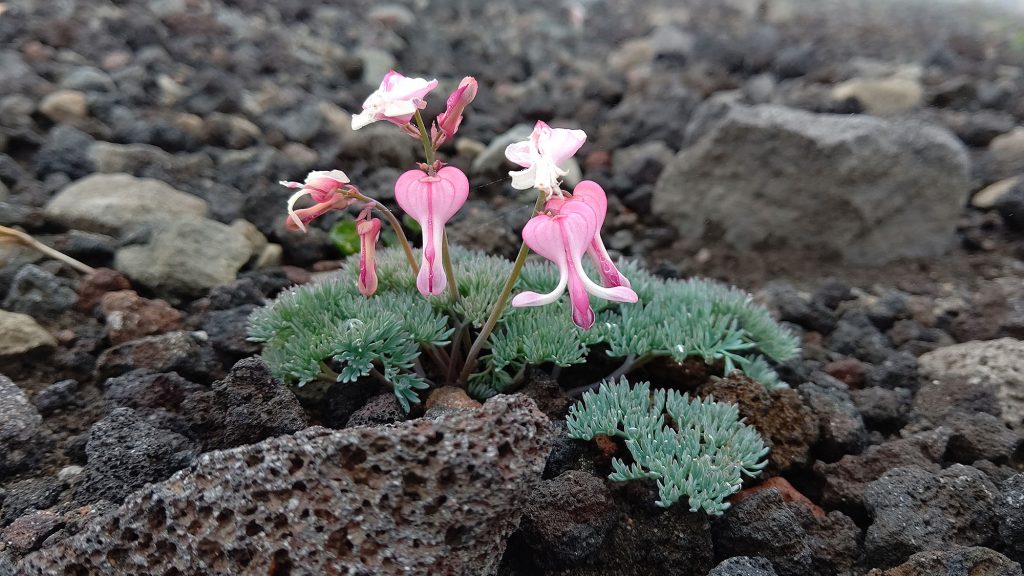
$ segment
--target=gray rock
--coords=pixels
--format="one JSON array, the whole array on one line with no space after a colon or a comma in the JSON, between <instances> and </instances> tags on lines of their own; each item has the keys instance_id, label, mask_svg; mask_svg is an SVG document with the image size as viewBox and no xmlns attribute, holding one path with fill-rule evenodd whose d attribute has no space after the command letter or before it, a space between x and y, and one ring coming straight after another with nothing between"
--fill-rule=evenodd
<instances>
[{"instance_id":1,"label":"gray rock","mask_svg":"<svg viewBox=\"0 0 1024 576\"><path fill-rule=\"evenodd\" d=\"M131 495L118 510L88 526L80 533L24 559L19 568L23 574L36 575L80 571L114 573L241 573L256 567L300 567L303 573L363 574L388 573L400 568L411 573L479 575L495 573L508 536L518 524L524 504L539 480L548 448L545 417L523 396L503 396L491 400L481 409L433 420L421 419L388 427L356 428L334 431L316 428L241 448L204 454L187 470Z\"/></svg>"},{"instance_id":2,"label":"gray rock","mask_svg":"<svg viewBox=\"0 0 1024 576\"><path fill-rule=\"evenodd\" d=\"M59 125L49 132L42 146L33 158L33 168L36 175L41 179L53 174L63 174L72 179L82 178L94 172L94 166L88 152L94 140L90 135L68 125Z\"/></svg>"},{"instance_id":3,"label":"gray rock","mask_svg":"<svg viewBox=\"0 0 1024 576\"><path fill-rule=\"evenodd\" d=\"M725 560L709 572L708 576L778 576L770 561L765 558L759 557L737 556Z\"/></svg>"},{"instance_id":4,"label":"gray rock","mask_svg":"<svg viewBox=\"0 0 1024 576\"><path fill-rule=\"evenodd\" d=\"M850 396L848 387L842 382L822 372L812 374L812 382L800 385L798 390L805 403L818 416L820 436L817 446L823 460L830 461L838 460L845 454L856 454L863 450L867 441L867 434L864 422L859 411Z\"/></svg>"},{"instance_id":5,"label":"gray rock","mask_svg":"<svg viewBox=\"0 0 1024 576\"><path fill-rule=\"evenodd\" d=\"M518 535L534 563L544 569L567 567L579 564L598 552L617 519L617 509L603 480L583 471L572 470L542 483L526 505Z\"/></svg>"},{"instance_id":6,"label":"gray rock","mask_svg":"<svg viewBox=\"0 0 1024 576\"><path fill-rule=\"evenodd\" d=\"M162 220L169 217L196 218L205 216L208 210L206 202L192 195L178 191L163 182L151 179L141 179L125 174L97 174L75 182L59 192L45 207L44 214L47 218L69 227L89 231L117 235L127 232L144 224Z\"/></svg>"},{"instance_id":7,"label":"gray rock","mask_svg":"<svg viewBox=\"0 0 1024 576\"><path fill-rule=\"evenodd\" d=\"M872 520L865 537L865 560L870 567L891 567L907 560L912 554L928 550L941 550L956 546L986 546L995 541L996 529L995 502L999 492L985 474L972 467L956 464L937 473L917 466L900 467L891 470L869 485L863 496Z\"/></svg>"},{"instance_id":8,"label":"gray rock","mask_svg":"<svg viewBox=\"0 0 1024 576\"><path fill-rule=\"evenodd\" d=\"M34 465L39 457L38 451L42 444L43 427L41 417L20 388L6 376L0 375L0 445L5 448L0 452L0 478Z\"/></svg>"},{"instance_id":9,"label":"gray rock","mask_svg":"<svg viewBox=\"0 0 1024 576\"><path fill-rule=\"evenodd\" d=\"M23 554L39 547L47 536L57 531L63 524L59 515L49 511L34 511L18 519L0 533L0 538L9 549Z\"/></svg>"},{"instance_id":10,"label":"gray rock","mask_svg":"<svg viewBox=\"0 0 1024 576\"><path fill-rule=\"evenodd\" d=\"M57 341L52 335L40 326L28 315L0 310L0 358L19 356L31 352L57 347Z\"/></svg>"},{"instance_id":11,"label":"gray rock","mask_svg":"<svg viewBox=\"0 0 1024 576\"><path fill-rule=\"evenodd\" d=\"M78 300L78 294L53 274L33 264L27 264L19 269L12 282L3 303L3 307L11 311L43 318L50 318L72 309Z\"/></svg>"},{"instance_id":12,"label":"gray rock","mask_svg":"<svg viewBox=\"0 0 1024 576\"><path fill-rule=\"evenodd\" d=\"M76 90L87 92L112 92L116 90L116 85L108 74L97 68L86 66L76 66L61 80L60 86L67 89Z\"/></svg>"},{"instance_id":13,"label":"gray rock","mask_svg":"<svg viewBox=\"0 0 1024 576\"><path fill-rule=\"evenodd\" d=\"M682 235L691 238L719 239L739 250L782 248L837 255L848 261L879 264L899 258L939 255L952 246L962 206L968 195L968 159L962 144L943 129L912 123L890 123L874 118L814 114L772 105L749 107L717 104L723 110L703 119L694 136L703 135L693 146L682 151L664 171L655 190L653 209L675 223ZM751 178L749 171L756 169L765 177Z\"/></svg>"},{"instance_id":14,"label":"gray rock","mask_svg":"<svg viewBox=\"0 0 1024 576\"><path fill-rule=\"evenodd\" d=\"M199 453L196 444L181 435L168 430L157 428L144 421L132 409L119 408L91 427L86 447L87 461L84 479L76 485L74 500L81 505L104 499L119 503L125 496L149 483L164 480L176 471L188 465Z\"/></svg>"},{"instance_id":15,"label":"gray rock","mask_svg":"<svg viewBox=\"0 0 1024 576\"><path fill-rule=\"evenodd\" d=\"M485 149L475 157L471 165L471 173L475 175L498 175L506 165L512 166L505 157L505 149L512 143L528 139L533 129L532 125L523 123L515 126L504 133L491 140Z\"/></svg>"},{"instance_id":16,"label":"gray rock","mask_svg":"<svg viewBox=\"0 0 1024 576\"><path fill-rule=\"evenodd\" d=\"M97 358L96 370L99 377L106 378L121 375L136 369L143 368L156 372L177 372L185 376L207 379L220 370L219 363L203 332L174 331L164 334L137 339L107 349Z\"/></svg>"},{"instance_id":17,"label":"gray rock","mask_svg":"<svg viewBox=\"0 0 1024 576\"><path fill-rule=\"evenodd\" d=\"M346 423L346 427L371 426L390 424L404 420L405 416L394 394L387 392L373 397L362 407L353 412Z\"/></svg>"},{"instance_id":18,"label":"gray rock","mask_svg":"<svg viewBox=\"0 0 1024 576\"><path fill-rule=\"evenodd\" d=\"M913 391L919 387L918 361L916 356L907 352L898 352L887 357L884 362L873 367L867 376L867 381L870 385L890 389L902 388Z\"/></svg>"},{"instance_id":19,"label":"gray rock","mask_svg":"<svg viewBox=\"0 0 1024 576\"><path fill-rule=\"evenodd\" d=\"M938 575L959 576L1023 576L1020 564L989 548L976 547L960 547L949 550L920 552L911 556L908 561L890 570L872 570L868 576L934 576Z\"/></svg>"},{"instance_id":20,"label":"gray rock","mask_svg":"<svg viewBox=\"0 0 1024 576\"><path fill-rule=\"evenodd\" d=\"M115 258L115 268L129 277L161 294L169 296L194 296L202 294L216 286L231 282L252 255L252 246L243 233L227 225L203 218L164 220L153 225L147 244L126 246L118 251Z\"/></svg>"},{"instance_id":21,"label":"gray rock","mask_svg":"<svg viewBox=\"0 0 1024 576\"><path fill-rule=\"evenodd\" d=\"M143 144L119 144L107 142L96 142L89 151L98 172L108 174L128 174L139 177L146 177L184 183L211 175L214 167L211 157L204 153L173 155L153 145Z\"/></svg>"},{"instance_id":22,"label":"gray rock","mask_svg":"<svg viewBox=\"0 0 1024 576\"><path fill-rule=\"evenodd\" d=\"M998 519L998 533L1005 547L1006 554L1015 561L1019 562L1024 561L1024 474L1017 474L1001 482L999 486L1000 494L996 501L995 512Z\"/></svg>"},{"instance_id":23,"label":"gray rock","mask_svg":"<svg viewBox=\"0 0 1024 576\"><path fill-rule=\"evenodd\" d=\"M43 510L55 504L63 489L63 483L56 478L48 476L20 480L5 487L5 494L2 501L3 505L0 509L0 525L6 525L18 518L30 509Z\"/></svg>"},{"instance_id":24,"label":"gray rock","mask_svg":"<svg viewBox=\"0 0 1024 576\"><path fill-rule=\"evenodd\" d=\"M987 460L997 464L1009 462L1021 443L1020 434L1007 426L1002 420L993 415L981 412L972 414L955 413L942 423L952 430L946 454L947 460L968 464L981 460Z\"/></svg>"},{"instance_id":25,"label":"gray rock","mask_svg":"<svg viewBox=\"0 0 1024 576\"><path fill-rule=\"evenodd\" d=\"M924 98L924 89L919 79L896 76L884 78L854 78L843 82L835 86L832 91L833 98L840 101L851 99L858 101L868 113L879 115L895 115L907 113L922 106Z\"/></svg>"},{"instance_id":26,"label":"gray rock","mask_svg":"<svg viewBox=\"0 0 1024 576\"><path fill-rule=\"evenodd\" d=\"M188 380L173 372L167 373L156 373L150 370L140 368L119 376L107 379L103 385L103 398L105 410L112 411L118 408L131 408L138 411L161 410L176 412L183 401L192 394L202 391L203 387Z\"/></svg>"},{"instance_id":27,"label":"gray rock","mask_svg":"<svg viewBox=\"0 0 1024 576\"><path fill-rule=\"evenodd\" d=\"M813 562L808 535L802 527L797 514L786 504L778 491L774 487L755 492L739 501L725 514L713 522L716 554L720 557L759 555L770 560L780 576L813 574Z\"/></svg>"},{"instance_id":28,"label":"gray rock","mask_svg":"<svg viewBox=\"0 0 1024 576\"><path fill-rule=\"evenodd\" d=\"M1004 338L997 340L968 342L938 349L922 355L919 359L921 373L925 378L942 382L954 382L964 387L979 388L993 391L998 399L1003 419L1010 425L1020 425L1024 419L1024 363L1020 362L1024 355L1024 342L1013 338Z\"/></svg>"},{"instance_id":29,"label":"gray rock","mask_svg":"<svg viewBox=\"0 0 1024 576\"><path fill-rule=\"evenodd\" d=\"M850 395L866 426L871 429L887 432L898 430L906 423L911 406L912 395L911 391L905 388L889 389L877 386L867 388L851 390Z\"/></svg>"},{"instance_id":30,"label":"gray rock","mask_svg":"<svg viewBox=\"0 0 1024 576\"><path fill-rule=\"evenodd\" d=\"M31 399L37 410L43 415L47 415L59 410L72 407L76 407L80 405L80 401L78 397L79 383L75 380L68 379L56 382L45 388L34 395Z\"/></svg>"}]
</instances>

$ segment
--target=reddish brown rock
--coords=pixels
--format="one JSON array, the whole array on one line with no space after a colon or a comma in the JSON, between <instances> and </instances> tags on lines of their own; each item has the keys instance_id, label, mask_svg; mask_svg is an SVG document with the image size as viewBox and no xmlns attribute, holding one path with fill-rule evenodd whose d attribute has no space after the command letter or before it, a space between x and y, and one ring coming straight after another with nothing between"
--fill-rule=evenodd
<instances>
[{"instance_id":1,"label":"reddish brown rock","mask_svg":"<svg viewBox=\"0 0 1024 576\"><path fill-rule=\"evenodd\" d=\"M16 552L23 554L38 548L45 538L60 528L62 524L60 516L52 512L46 511L33 511L19 518L9 525L0 535L0 539L4 545Z\"/></svg>"},{"instance_id":2,"label":"reddish brown rock","mask_svg":"<svg viewBox=\"0 0 1024 576\"><path fill-rule=\"evenodd\" d=\"M426 417L434 418L443 415L477 409L482 405L478 401L471 399L463 389L449 386L434 389L430 394L425 403Z\"/></svg>"},{"instance_id":3,"label":"reddish brown rock","mask_svg":"<svg viewBox=\"0 0 1024 576\"><path fill-rule=\"evenodd\" d=\"M863 387L866 378L867 368L863 362L854 358L844 358L826 364L823 368L824 372L841 381L851 388L858 389Z\"/></svg>"},{"instance_id":4,"label":"reddish brown rock","mask_svg":"<svg viewBox=\"0 0 1024 576\"><path fill-rule=\"evenodd\" d=\"M78 305L79 311L90 312L98 305L105 293L131 289L131 285L125 276L114 270L107 268L98 268L84 278L80 284Z\"/></svg>"},{"instance_id":5,"label":"reddish brown rock","mask_svg":"<svg viewBox=\"0 0 1024 576\"><path fill-rule=\"evenodd\" d=\"M802 504L808 508L815 517L824 520L827 516L826 512L797 490L792 484L782 477L778 476L767 479L761 483L739 492L729 498L729 501L734 504L760 491L771 488L777 490L785 502L794 502Z\"/></svg>"},{"instance_id":6,"label":"reddish brown rock","mask_svg":"<svg viewBox=\"0 0 1024 576\"><path fill-rule=\"evenodd\" d=\"M169 332L181 328L183 315L163 300L152 300L139 296L134 290L120 290L104 294L100 301L100 309L105 318L109 338L112 344L119 344L147 336Z\"/></svg>"}]
</instances>

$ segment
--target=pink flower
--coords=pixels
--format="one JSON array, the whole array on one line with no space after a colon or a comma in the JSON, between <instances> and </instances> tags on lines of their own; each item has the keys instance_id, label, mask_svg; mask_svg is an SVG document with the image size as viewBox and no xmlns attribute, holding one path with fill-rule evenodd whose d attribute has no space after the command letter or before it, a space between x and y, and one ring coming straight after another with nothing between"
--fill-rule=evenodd
<instances>
[{"instance_id":1,"label":"pink flower","mask_svg":"<svg viewBox=\"0 0 1024 576\"><path fill-rule=\"evenodd\" d=\"M508 172L512 178L512 186L517 189L526 190L535 187L549 196L556 195L561 197L560 178L567 173L561 166L576 153L586 140L586 133L581 130L553 129L542 121L538 121L529 139L509 145L504 153L510 161L523 167L523 170Z\"/></svg>"},{"instance_id":2,"label":"pink flower","mask_svg":"<svg viewBox=\"0 0 1024 576\"><path fill-rule=\"evenodd\" d=\"M308 174L304 183L289 181L280 181L280 184L289 188L301 190L291 196L288 201L288 218L285 223L289 229L306 231L305 224L332 209L345 209L353 200L343 195L339 190L351 181L346 174L338 169L329 171L313 171ZM316 205L309 208L295 210L294 206L297 200L306 195L310 195Z\"/></svg>"},{"instance_id":3,"label":"pink flower","mask_svg":"<svg viewBox=\"0 0 1024 576\"><path fill-rule=\"evenodd\" d=\"M448 98L446 111L439 115L436 120L436 125L433 129L432 139L435 147L439 145L446 140L450 140L457 131L462 121L465 108L474 100L478 89L477 81L473 77L467 76L460 83L458 87Z\"/></svg>"},{"instance_id":4,"label":"pink flower","mask_svg":"<svg viewBox=\"0 0 1024 576\"><path fill-rule=\"evenodd\" d=\"M441 261L442 239L445 225L468 199L469 185L466 175L456 168L448 166L440 169L434 177L421 170L411 170L401 175L395 185L395 198L400 207L420 224L423 236L422 261L417 279L417 287L423 295L436 295L443 292L447 284Z\"/></svg>"},{"instance_id":5,"label":"pink flower","mask_svg":"<svg viewBox=\"0 0 1024 576\"><path fill-rule=\"evenodd\" d=\"M606 249L600 236L600 230L603 226L607 211L607 197L605 191L597 183L588 180L579 183L573 190L571 201L582 201L594 210L598 224L598 228L593 237L587 251L597 266L603 284L607 287L623 286L630 287L629 281L618 270L612 261Z\"/></svg>"},{"instance_id":6,"label":"pink flower","mask_svg":"<svg viewBox=\"0 0 1024 576\"><path fill-rule=\"evenodd\" d=\"M588 329L595 323L595 315L590 305L588 293L611 301L633 303L638 301L638 295L627 286L602 287L593 282L585 273L581 260L583 253L587 250L599 228L598 215L592 207L583 201L562 201L555 198L554 206L532 218L523 229L523 237L526 244L537 253L556 264L560 273L559 283L551 293L543 294L529 291L518 294L512 301L512 307L539 306L555 302L568 287L571 305L573 322L582 329Z\"/></svg>"},{"instance_id":7,"label":"pink flower","mask_svg":"<svg viewBox=\"0 0 1024 576\"><path fill-rule=\"evenodd\" d=\"M416 111L425 107L424 97L437 86L437 79L428 81L421 78L408 78L392 70L384 78L379 88L364 101L362 113L352 116L352 129L357 130L373 122L384 120L400 126L408 125Z\"/></svg>"},{"instance_id":8,"label":"pink flower","mask_svg":"<svg viewBox=\"0 0 1024 576\"><path fill-rule=\"evenodd\" d=\"M378 218L358 219L356 229L360 239L360 258L359 262L358 287L360 293L367 297L374 294L378 286L378 281L375 263L375 249L381 228L381 222Z\"/></svg>"}]
</instances>

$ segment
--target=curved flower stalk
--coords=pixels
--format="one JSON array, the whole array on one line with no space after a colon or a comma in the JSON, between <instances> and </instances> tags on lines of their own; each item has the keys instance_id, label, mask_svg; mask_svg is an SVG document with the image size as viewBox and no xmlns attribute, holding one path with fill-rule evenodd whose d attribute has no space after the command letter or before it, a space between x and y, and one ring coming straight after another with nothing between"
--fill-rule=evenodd
<instances>
[{"instance_id":1,"label":"curved flower stalk","mask_svg":"<svg viewBox=\"0 0 1024 576\"><path fill-rule=\"evenodd\" d=\"M561 166L576 153L586 140L586 133L581 130L575 130L552 128L543 121L538 121L528 140L510 144L505 151L506 158L525 169L509 172L513 187L520 190L539 189L549 198L553 196L562 197L561 183L560 179L567 173Z\"/></svg>"},{"instance_id":2,"label":"curved flower stalk","mask_svg":"<svg viewBox=\"0 0 1024 576\"><path fill-rule=\"evenodd\" d=\"M379 218L369 218L368 214L369 206L357 221L356 230L360 240L360 254L358 280L357 284L360 292L363 296L370 297L376 292L378 285L378 279L376 271L375 251L382 224Z\"/></svg>"},{"instance_id":3,"label":"curved flower stalk","mask_svg":"<svg viewBox=\"0 0 1024 576\"><path fill-rule=\"evenodd\" d=\"M305 231L307 223L333 209L344 210L354 201L351 197L344 195L340 190L350 182L346 174L340 170L330 171L313 171L309 173L303 183L291 181L280 181L280 185L299 190L289 198L287 206L288 214L286 225L289 229ZM314 202L314 206L298 210L293 209L298 199L309 194Z\"/></svg>"},{"instance_id":4,"label":"curved flower stalk","mask_svg":"<svg viewBox=\"0 0 1024 576\"><path fill-rule=\"evenodd\" d=\"M588 329L594 324L595 315L590 305L588 293L611 301L632 303L637 302L638 296L630 287L621 285L602 287L593 282L584 271L581 259L598 234L601 222L596 211L586 202L574 199L566 201L554 198L544 212L531 219L523 230L524 241L530 248L556 265L560 273L559 283L552 292L544 294L528 291L519 294L512 299L512 307L539 306L555 302L568 287L571 304L573 322L582 329Z\"/></svg>"},{"instance_id":5,"label":"curved flower stalk","mask_svg":"<svg viewBox=\"0 0 1024 576\"><path fill-rule=\"evenodd\" d=\"M444 226L467 201L469 189L467 176L457 168L445 166L432 175L422 170L410 170L401 175L395 185L395 198L400 207L420 224L423 236L422 260L417 279L417 287L423 295L437 295L442 293L447 285L447 279L443 269L441 256L443 248Z\"/></svg>"},{"instance_id":6,"label":"curved flower stalk","mask_svg":"<svg viewBox=\"0 0 1024 576\"><path fill-rule=\"evenodd\" d=\"M447 140L453 138L461 123L465 109L476 97L478 86L477 81L471 76L464 77L458 87L449 97L447 101L446 111L440 114L431 130L431 140L435 149Z\"/></svg>"},{"instance_id":7,"label":"curved flower stalk","mask_svg":"<svg viewBox=\"0 0 1024 576\"><path fill-rule=\"evenodd\" d=\"M423 98L438 85L438 81L434 79L429 81L422 78L408 78L393 70L385 75L379 88L364 101L362 112L352 117L352 129L357 130L373 122L384 120L401 127L408 126L415 113L427 106Z\"/></svg>"}]
</instances>

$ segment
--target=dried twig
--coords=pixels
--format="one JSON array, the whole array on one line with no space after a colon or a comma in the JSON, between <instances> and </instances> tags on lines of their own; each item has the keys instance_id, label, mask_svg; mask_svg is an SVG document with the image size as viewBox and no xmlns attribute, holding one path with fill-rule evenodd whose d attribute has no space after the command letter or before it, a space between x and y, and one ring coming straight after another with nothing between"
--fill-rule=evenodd
<instances>
[{"instance_id":1,"label":"dried twig","mask_svg":"<svg viewBox=\"0 0 1024 576\"><path fill-rule=\"evenodd\" d=\"M38 241L28 234L18 230L0 225L0 239L6 237L17 241L38 251L46 256L60 261L85 274L90 274L96 271L94 268Z\"/></svg>"}]
</instances>

